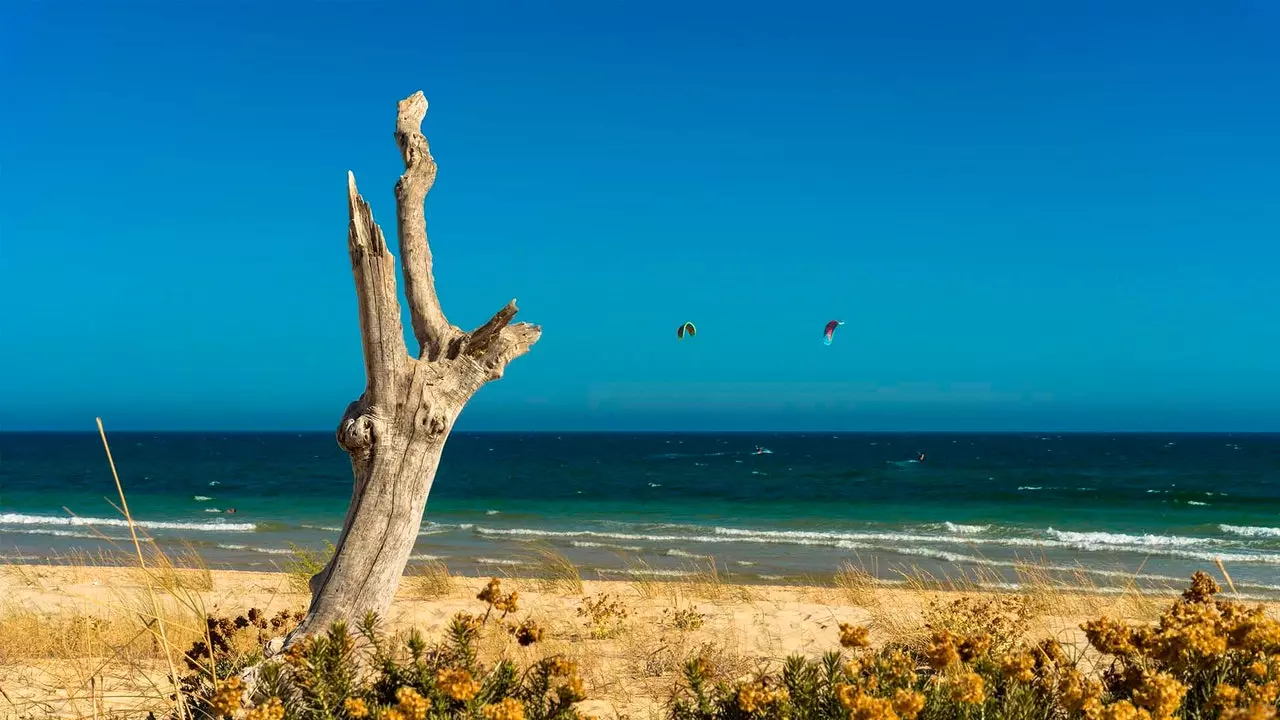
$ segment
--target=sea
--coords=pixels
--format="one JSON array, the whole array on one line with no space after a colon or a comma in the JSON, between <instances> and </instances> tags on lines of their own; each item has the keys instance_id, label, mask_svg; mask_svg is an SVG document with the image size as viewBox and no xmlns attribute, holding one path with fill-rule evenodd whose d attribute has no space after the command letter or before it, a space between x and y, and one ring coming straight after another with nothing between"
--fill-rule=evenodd
<instances>
[{"instance_id":1,"label":"sea","mask_svg":"<svg viewBox=\"0 0 1280 720\"><path fill-rule=\"evenodd\" d=\"M410 564L439 559L455 572L473 575L537 573L540 552L550 548L578 564L585 578L676 577L711 572L738 582L783 584L827 579L848 563L886 579L966 577L1001 586L1025 582L1029 567L1055 578L1082 580L1106 593L1132 583L1180 587L1195 569L1206 569L1221 580L1220 561L1240 595L1280 599L1280 434L907 434L897 433L455 433L447 443ZM108 436L132 517L149 545L174 553L194 549L209 567L251 570L283 569L297 547L317 549L337 540L352 490L350 463L330 433L119 433ZM46 562L133 549L103 445L97 434L0 433L0 562Z\"/></svg>"}]
</instances>

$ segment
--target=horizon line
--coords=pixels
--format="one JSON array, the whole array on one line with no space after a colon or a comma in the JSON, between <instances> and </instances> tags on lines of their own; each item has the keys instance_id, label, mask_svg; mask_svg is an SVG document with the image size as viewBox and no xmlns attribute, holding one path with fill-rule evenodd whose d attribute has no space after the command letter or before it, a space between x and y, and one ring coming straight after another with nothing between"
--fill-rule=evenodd
<instances>
[{"instance_id":1,"label":"horizon line","mask_svg":"<svg viewBox=\"0 0 1280 720\"><path fill-rule=\"evenodd\" d=\"M1078 429L1070 430L1041 428L1037 429L932 429L856 430L825 428L785 430L774 429L503 429L454 429L450 434L606 435L611 434L743 434L766 433L791 435L825 433L860 435L919 434L958 435L1022 435L1037 434L1082 435L1117 434L1132 435L1149 434L1172 435L1280 435L1280 430L1171 430L1149 429ZM296 434L333 434L334 430L312 429L162 429L131 428L106 431L110 433L185 434L273 435ZM52 429L0 429L0 435L43 434L81 434L98 435L98 430Z\"/></svg>"}]
</instances>

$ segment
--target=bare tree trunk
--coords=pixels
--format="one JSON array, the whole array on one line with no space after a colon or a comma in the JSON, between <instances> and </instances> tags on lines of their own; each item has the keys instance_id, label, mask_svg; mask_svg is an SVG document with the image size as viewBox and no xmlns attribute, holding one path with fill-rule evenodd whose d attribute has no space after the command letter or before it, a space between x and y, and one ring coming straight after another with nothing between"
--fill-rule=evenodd
<instances>
[{"instance_id":1,"label":"bare tree trunk","mask_svg":"<svg viewBox=\"0 0 1280 720\"><path fill-rule=\"evenodd\" d=\"M524 323L510 324L517 311L514 299L487 322L469 334L448 323L436 295L424 213L424 200L435 179L436 166L420 128L427 109L426 98L419 92L399 102L395 136L406 167L396 186L397 222L406 291L419 357L408 356L396 290L395 263L370 208L357 191L354 176L348 173L349 249L356 287L367 384L361 397L349 405L337 430L337 442L350 454L354 478L353 496L333 559L310 581L313 597L307 617L285 644L326 629L336 620L355 621L370 611L385 613L391 603L417 537L425 506L445 442L460 411L482 385L502 376L508 363L527 352L540 336L539 327Z\"/></svg>"}]
</instances>

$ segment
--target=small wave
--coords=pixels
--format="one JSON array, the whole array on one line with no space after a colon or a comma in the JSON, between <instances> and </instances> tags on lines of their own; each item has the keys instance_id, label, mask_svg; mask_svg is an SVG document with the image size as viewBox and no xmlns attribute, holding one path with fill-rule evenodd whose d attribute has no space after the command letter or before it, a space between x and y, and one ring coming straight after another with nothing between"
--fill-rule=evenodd
<instances>
[{"instance_id":1,"label":"small wave","mask_svg":"<svg viewBox=\"0 0 1280 720\"><path fill-rule=\"evenodd\" d=\"M489 509L491 510L486 510L485 513L488 516L492 516L500 514L500 512L501 511Z\"/></svg>"},{"instance_id":2,"label":"small wave","mask_svg":"<svg viewBox=\"0 0 1280 720\"><path fill-rule=\"evenodd\" d=\"M87 526L128 527L129 523L122 519L69 516L46 516L15 513L2 513L0 517L0 525L74 526ZM204 532L251 532L257 529L257 525L253 523L229 523L221 521L205 522L183 522L135 520L134 525L141 528L161 530L184 530Z\"/></svg>"},{"instance_id":3,"label":"small wave","mask_svg":"<svg viewBox=\"0 0 1280 720\"><path fill-rule=\"evenodd\" d=\"M288 549L255 547L236 544L217 544L216 547L225 550L244 551L275 555L291 555L293 551Z\"/></svg>"},{"instance_id":4,"label":"small wave","mask_svg":"<svg viewBox=\"0 0 1280 720\"><path fill-rule=\"evenodd\" d=\"M301 524L300 527L307 529L318 530L328 532L342 532L342 527L322 526L307 524Z\"/></svg>"},{"instance_id":5,"label":"small wave","mask_svg":"<svg viewBox=\"0 0 1280 720\"><path fill-rule=\"evenodd\" d=\"M444 556L439 556L427 554L415 554L410 556L410 560L427 561L438 561L444 559Z\"/></svg>"},{"instance_id":6,"label":"small wave","mask_svg":"<svg viewBox=\"0 0 1280 720\"><path fill-rule=\"evenodd\" d=\"M60 530L47 528L26 528L22 529L0 528L0 533L6 533L28 535L38 535L69 538L99 540L118 542L129 542L131 538L100 535L81 531ZM139 536L139 542L152 542L151 538Z\"/></svg>"},{"instance_id":7,"label":"small wave","mask_svg":"<svg viewBox=\"0 0 1280 720\"><path fill-rule=\"evenodd\" d=\"M192 497L194 501L202 502L211 500L214 498L207 496L200 495L196 495Z\"/></svg>"},{"instance_id":8,"label":"small wave","mask_svg":"<svg viewBox=\"0 0 1280 720\"><path fill-rule=\"evenodd\" d=\"M1207 506L1210 504L1205 502L1195 501L1187 501L1186 504L1196 506Z\"/></svg>"},{"instance_id":9,"label":"small wave","mask_svg":"<svg viewBox=\"0 0 1280 720\"><path fill-rule=\"evenodd\" d=\"M527 563L523 561L510 559L476 558L475 562L483 565L506 566L517 566L526 565Z\"/></svg>"},{"instance_id":10,"label":"small wave","mask_svg":"<svg viewBox=\"0 0 1280 720\"><path fill-rule=\"evenodd\" d=\"M628 568L608 569L602 568L596 570L597 574L604 575L622 575L640 577L689 577L696 574L688 571L647 568Z\"/></svg>"},{"instance_id":11,"label":"small wave","mask_svg":"<svg viewBox=\"0 0 1280 720\"><path fill-rule=\"evenodd\" d=\"M700 554L687 552L678 548L674 548L666 551L664 554L671 557L678 557L692 559L710 559L711 556Z\"/></svg>"},{"instance_id":12,"label":"small wave","mask_svg":"<svg viewBox=\"0 0 1280 720\"><path fill-rule=\"evenodd\" d=\"M1049 528L1046 533L1053 538L1069 544L1078 544L1150 547L1191 547L1223 544L1218 539L1174 536L1166 536L1149 534L1137 535L1103 532L1081 532L1061 531Z\"/></svg>"},{"instance_id":13,"label":"small wave","mask_svg":"<svg viewBox=\"0 0 1280 720\"><path fill-rule=\"evenodd\" d=\"M1019 491L1039 491L1045 489L1040 486L1020 486L1016 489Z\"/></svg>"},{"instance_id":14,"label":"small wave","mask_svg":"<svg viewBox=\"0 0 1280 720\"><path fill-rule=\"evenodd\" d=\"M1238 526L1225 524L1221 524L1217 527L1224 533L1246 537L1260 538L1261 537L1273 537L1280 538L1280 528L1256 526Z\"/></svg>"},{"instance_id":15,"label":"small wave","mask_svg":"<svg viewBox=\"0 0 1280 720\"><path fill-rule=\"evenodd\" d=\"M944 522L942 525L946 530L955 534L965 535L978 534L989 531L993 527L989 524L985 525L974 525L958 524L950 522Z\"/></svg>"},{"instance_id":16,"label":"small wave","mask_svg":"<svg viewBox=\"0 0 1280 720\"><path fill-rule=\"evenodd\" d=\"M601 549L622 550L632 552L642 552L644 548L637 546L627 546L604 543L585 541L571 541L569 546L580 548L592 548Z\"/></svg>"}]
</instances>

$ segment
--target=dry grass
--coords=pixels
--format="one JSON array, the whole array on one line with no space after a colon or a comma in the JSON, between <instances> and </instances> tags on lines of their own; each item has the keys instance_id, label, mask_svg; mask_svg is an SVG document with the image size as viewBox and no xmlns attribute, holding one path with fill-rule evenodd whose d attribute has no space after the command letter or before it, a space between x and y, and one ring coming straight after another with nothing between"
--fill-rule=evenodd
<instances>
[{"instance_id":1,"label":"dry grass","mask_svg":"<svg viewBox=\"0 0 1280 720\"><path fill-rule=\"evenodd\" d=\"M585 592L580 570L573 562L550 546L542 546L535 549L536 556L535 569L538 587L543 591L579 596Z\"/></svg>"},{"instance_id":2,"label":"dry grass","mask_svg":"<svg viewBox=\"0 0 1280 720\"><path fill-rule=\"evenodd\" d=\"M450 596L456 589L457 585L454 577L444 562L436 560L429 560L409 566L402 587L407 596L416 599L433 599Z\"/></svg>"}]
</instances>

